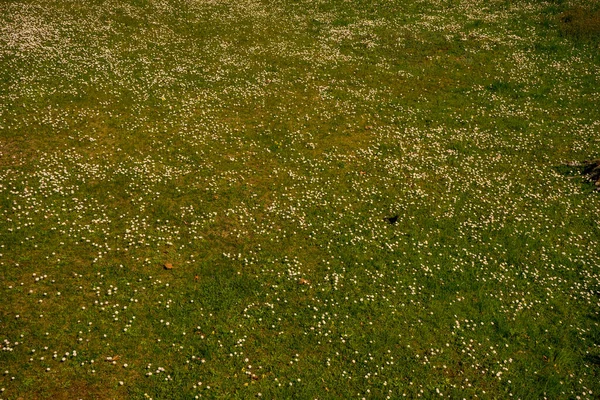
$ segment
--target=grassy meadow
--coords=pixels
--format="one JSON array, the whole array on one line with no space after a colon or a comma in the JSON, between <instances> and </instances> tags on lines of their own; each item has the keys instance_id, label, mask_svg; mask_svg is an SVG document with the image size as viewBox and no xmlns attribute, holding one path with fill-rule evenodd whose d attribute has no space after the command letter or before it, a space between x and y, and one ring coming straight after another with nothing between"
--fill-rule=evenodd
<instances>
[{"instance_id":1,"label":"grassy meadow","mask_svg":"<svg viewBox=\"0 0 600 400\"><path fill-rule=\"evenodd\" d=\"M591 399L600 397L600 192L581 175L583 161L600 158L600 4L588 0L529 0L0 0L0 399L383 399L388 398Z\"/></svg>"}]
</instances>

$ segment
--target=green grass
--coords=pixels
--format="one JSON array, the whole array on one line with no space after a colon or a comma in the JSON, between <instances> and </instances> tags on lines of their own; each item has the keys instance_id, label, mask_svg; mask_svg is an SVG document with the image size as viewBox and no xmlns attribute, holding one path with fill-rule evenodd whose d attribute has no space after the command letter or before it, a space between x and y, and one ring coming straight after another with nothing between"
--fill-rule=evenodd
<instances>
[{"instance_id":1,"label":"green grass","mask_svg":"<svg viewBox=\"0 0 600 400\"><path fill-rule=\"evenodd\" d=\"M596 6L584 1L390 1L386 2L312 1L0 1L0 390L0 399L83 398L113 399L266 398L597 398L600 388L600 243L600 193L581 174L583 161L600 158L599 63Z\"/></svg>"}]
</instances>

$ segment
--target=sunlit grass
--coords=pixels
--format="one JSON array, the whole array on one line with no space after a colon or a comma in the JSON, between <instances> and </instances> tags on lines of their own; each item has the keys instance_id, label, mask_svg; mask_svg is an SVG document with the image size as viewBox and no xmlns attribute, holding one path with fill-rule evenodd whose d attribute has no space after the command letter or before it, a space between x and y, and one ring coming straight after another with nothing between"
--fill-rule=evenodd
<instances>
[{"instance_id":1,"label":"sunlit grass","mask_svg":"<svg viewBox=\"0 0 600 400\"><path fill-rule=\"evenodd\" d=\"M431 1L427 2L149 1L44 2L0 1L0 342L0 398L403 398L597 398L599 390L600 198L594 182L582 175L588 161L600 157L598 38L579 23L595 17L584 2Z\"/></svg>"}]
</instances>

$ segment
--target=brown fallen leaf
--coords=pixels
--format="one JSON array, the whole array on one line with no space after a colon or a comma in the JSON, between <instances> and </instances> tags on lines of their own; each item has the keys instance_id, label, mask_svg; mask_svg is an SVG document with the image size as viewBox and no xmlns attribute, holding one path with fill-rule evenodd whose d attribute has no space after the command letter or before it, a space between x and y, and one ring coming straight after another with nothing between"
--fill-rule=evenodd
<instances>
[{"instance_id":1,"label":"brown fallen leaf","mask_svg":"<svg viewBox=\"0 0 600 400\"><path fill-rule=\"evenodd\" d=\"M165 263L164 266L165 269L169 270L173 269L173 265L170 263Z\"/></svg>"},{"instance_id":2,"label":"brown fallen leaf","mask_svg":"<svg viewBox=\"0 0 600 400\"><path fill-rule=\"evenodd\" d=\"M197 280L199 280L199 276L197 275L195 275L194 279Z\"/></svg>"},{"instance_id":3,"label":"brown fallen leaf","mask_svg":"<svg viewBox=\"0 0 600 400\"><path fill-rule=\"evenodd\" d=\"M298 280L298 284L305 285L309 285L310 283L309 281L303 278L301 278Z\"/></svg>"}]
</instances>

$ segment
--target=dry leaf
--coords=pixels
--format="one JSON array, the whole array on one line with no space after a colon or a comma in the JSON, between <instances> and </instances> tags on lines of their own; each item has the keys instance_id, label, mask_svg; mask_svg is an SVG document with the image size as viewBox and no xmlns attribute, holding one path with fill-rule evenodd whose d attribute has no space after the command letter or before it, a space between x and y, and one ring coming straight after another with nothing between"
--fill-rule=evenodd
<instances>
[{"instance_id":1,"label":"dry leaf","mask_svg":"<svg viewBox=\"0 0 600 400\"><path fill-rule=\"evenodd\" d=\"M173 265L170 263L165 263L164 266L165 269L169 270L173 269Z\"/></svg>"},{"instance_id":2,"label":"dry leaf","mask_svg":"<svg viewBox=\"0 0 600 400\"><path fill-rule=\"evenodd\" d=\"M194 279L197 280L199 280L199 276L197 275L195 275Z\"/></svg>"},{"instance_id":3,"label":"dry leaf","mask_svg":"<svg viewBox=\"0 0 600 400\"><path fill-rule=\"evenodd\" d=\"M298 284L305 285L309 285L310 283L309 281L303 278L301 278L298 280Z\"/></svg>"}]
</instances>

